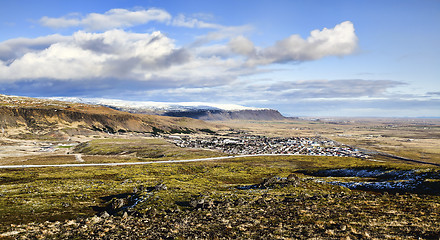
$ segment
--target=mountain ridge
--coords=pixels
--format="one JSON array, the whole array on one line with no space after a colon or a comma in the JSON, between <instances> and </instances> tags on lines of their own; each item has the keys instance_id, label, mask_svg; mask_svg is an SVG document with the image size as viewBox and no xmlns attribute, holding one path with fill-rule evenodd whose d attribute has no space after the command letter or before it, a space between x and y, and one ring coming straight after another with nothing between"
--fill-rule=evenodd
<instances>
[{"instance_id":1,"label":"mountain ridge","mask_svg":"<svg viewBox=\"0 0 440 240\"><path fill-rule=\"evenodd\" d=\"M248 107L235 104L224 104L201 102L163 102L141 101L128 101L116 99L92 98L60 97L56 97L51 99L82 103L96 104L109 107L118 110L133 113L137 113L154 115L178 117L186 117L208 121L242 120L280 120L287 119L276 110L267 108L262 108Z\"/></svg>"}]
</instances>

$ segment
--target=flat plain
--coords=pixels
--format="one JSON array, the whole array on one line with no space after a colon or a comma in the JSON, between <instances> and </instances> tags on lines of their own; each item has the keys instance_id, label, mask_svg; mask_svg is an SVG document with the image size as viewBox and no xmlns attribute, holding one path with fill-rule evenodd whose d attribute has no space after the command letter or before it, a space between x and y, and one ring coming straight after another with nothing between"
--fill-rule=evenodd
<instances>
[{"instance_id":1,"label":"flat plain","mask_svg":"<svg viewBox=\"0 0 440 240\"><path fill-rule=\"evenodd\" d=\"M380 118L306 118L302 119L294 119L287 121L232 121L224 123L237 128L243 129L256 134L279 137L286 136L322 136L354 147L386 153L406 158L440 164L440 119L430 119Z\"/></svg>"}]
</instances>

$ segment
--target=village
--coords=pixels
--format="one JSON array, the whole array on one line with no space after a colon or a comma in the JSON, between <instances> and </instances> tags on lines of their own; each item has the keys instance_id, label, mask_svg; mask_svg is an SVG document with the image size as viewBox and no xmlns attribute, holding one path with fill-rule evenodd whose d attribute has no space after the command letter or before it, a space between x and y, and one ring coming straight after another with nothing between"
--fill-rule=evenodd
<instances>
[{"instance_id":1,"label":"village","mask_svg":"<svg viewBox=\"0 0 440 240\"><path fill-rule=\"evenodd\" d=\"M212 136L204 137L188 136L168 136L177 146L184 148L190 148L211 149L216 150L233 155L246 155L269 154L280 154L303 155L326 156L368 158L368 155L360 151L349 146L343 145L331 140L318 137L292 137L286 138L245 135L231 138L231 137Z\"/></svg>"}]
</instances>

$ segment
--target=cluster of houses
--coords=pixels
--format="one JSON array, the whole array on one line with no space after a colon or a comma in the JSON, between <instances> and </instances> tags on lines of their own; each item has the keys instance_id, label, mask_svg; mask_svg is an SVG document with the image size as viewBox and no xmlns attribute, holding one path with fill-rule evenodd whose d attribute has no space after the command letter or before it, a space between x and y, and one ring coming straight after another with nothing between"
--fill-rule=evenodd
<instances>
[{"instance_id":1,"label":"cluster of houses","mask_svg":"<svg viewBox=\"0 0 440 240\"><path fill-rule=\"evenodd\" d=\"M180 147L190 148L213 149L226 153L236 155L272 154L312 155L323 156L331 156L350 157L367 158L367 155L351 147L339 144L331 140L320 138L322 137L307 137L273 138L261 136L251 136L248 135L244 136L231 138L227 137L196 137L192 136L178 137L173 137L171 138L176 145Z\"/></svg>"}]
</instances>

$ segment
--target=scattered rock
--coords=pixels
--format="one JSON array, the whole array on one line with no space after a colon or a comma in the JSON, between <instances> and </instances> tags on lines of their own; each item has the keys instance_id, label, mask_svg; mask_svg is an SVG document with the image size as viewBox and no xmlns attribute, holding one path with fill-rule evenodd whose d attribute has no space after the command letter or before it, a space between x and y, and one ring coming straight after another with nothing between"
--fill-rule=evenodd
<instances>
[{"instance_id":1,"label":"scattered rock","mask_svg":"<svg viewBox=\"0 0 440 240\"><path fill-rule=\"evenodd\" d=\"M127 199L123 198L115 198L117 199L113 199L111 204L111 208L114 210L119 209L123 207L127 204Z\"/></svg>"},{"instance_id":2,"label":"scattered rock","mask_svg":"<svg viewBox=\"0 0 440 240\"><path fill-rule=\"evenodd\" d=\"M135 186L133 189L133 193L136 194L140 193L146 190L146 188L142 185L138 185L140 186Z\"/></svg>"},{"instance_id":3,"label":"scattered rock","mask_svg":"<svg viewBox=\"0 0 440 240\"><path fill-rule=\"evenodd\" d=\"M292 182L296 182L300 180L300 178L294 174L293 173L289 175L288 174L287 181Z\"/></svg>"},{"instance_id":4,"label":"scattered rock","mask_svg":"<svg viewBox=\"0 0 440 240\"><path fill-rule=\"evenodd\" d=\"M194 208L203 209L212 208L214 204L214 202L213 200L208 198L209 197L204 195L200 195L190 201L189 204L190 206Z\"/></svg>"},{"instance_id":5,"label":"scattered rock","mask_svg":"<svg viewBox=\"0 0 440 240\"><path fill-rule=\"evenodd\" d=\"M124 184L131 183L134 182L130 179L126 179L120 184Z\"/></svg>"},{"instance_id":6,"label":"scattered rock","mask_svg":"<svg viewBox=\"0 0 440 240\"><path fill-rule=\"evenodd\" d=\"M64 202L60 204L62 205L62 206L66 208L71 206L69 205L71 204Z\"/></svg>"},{"instance_id":7,"label":"scattered rock","mask_svg":"<svg viewBox=\"0 0 440 240\"><path fill-rule=\"evenodd\" d=\"M190 201L190 206L193 206L191 207L196 208L198 206L199 200L195 199L194 199Z\"/></svg>"},{"instance_id":8,"label":"scattered rock","mask_svg":"<svg viewBox=\"0 0 440 240\"><path fill-rule=\"evenodd\" d=\"M101 213L100 217L105 219L106 218L110 217L110 215L106 212L108 211L105 211Z\"/></svg>"},{"instance_id":9,"label":"scattered rock","mask_svg":"<svg viewBox=\"0 0 440 240\"><path fill-rule=\"evenodd\" d=\"M341 231L346 231L347 227L346 225L341 225L340 228Z\"/></svg>"},{"instance_id":10,"label":"scattered rock","mask_svg":"<svg viewBox=\"0 0 440 240\"><path fill-rule=\"evenodd\" d=\"M163 190L167 190L167 186L165 184L161 183L159 185L158 183L155 187L154 185L154 190L157 191Z\"/></svg>"},{"instance_id":11,"label":"scattered rock","mask_svg":"<svg viewBox=\"0 0 440 240\"><path fill-rule=\"evenodd\" d=\"M260 186L264 188L267 188L271 186L280 181L280 178L276 176L269 178L262 181L264 182L260 183Z\"/></svg>"}]
</instances>

